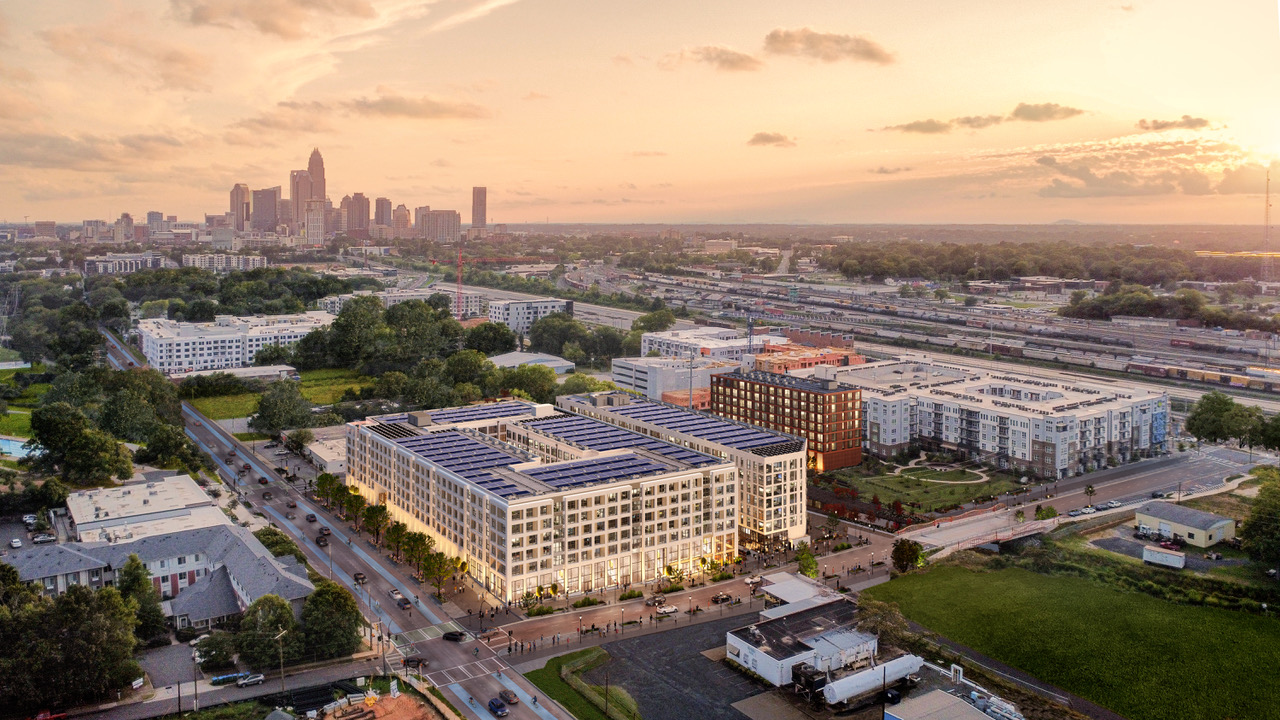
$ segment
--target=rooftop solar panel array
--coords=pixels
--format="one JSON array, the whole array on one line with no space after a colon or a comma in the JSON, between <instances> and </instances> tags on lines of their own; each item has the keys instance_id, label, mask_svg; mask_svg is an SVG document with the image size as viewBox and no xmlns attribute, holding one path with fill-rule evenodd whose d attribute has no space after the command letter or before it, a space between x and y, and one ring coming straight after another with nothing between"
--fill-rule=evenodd
<instances>
[{"instance_id":1,"label":"rooftop solar panel array","mask_svg":"<svg viewBox=\"0 0 1280 720\"><path fill-rule=\"evenodd\" d=\"M752 450L782 443L795 442L794 438L730 422L673 406L642 401L633 401L628 405L608 408L611 413L650 423L677 432L688 434L705 440L741 450Z\"/></svg>"},{"instance_id":2,"label":"rooftop solar panel array","mask_svg":"<svg viewBox=\"0 0 1280 720\"><path fill-rule=\"evenodd\" d=\"M644 457L632 454L626 454L555 464L524 470L523 473L557 489L571 488L603 482L608 482L630 477L668 472L670 469Z\"/></svg>"},{"instance_id":3,"label":"rooftop solar panel array","mask_svg":"<svg viewBox=\"0 0 1280 720\"><path fill-rule=\"evenodd\" d=\"M526 462L524 458L505 452L459 432L453 431L443 431L394 440L398 445L473 482L479 486L505 498L528 492L511 482L487 472L488 469Z\"/></svg>"},{"instance_id":4,"label":"rooftop solar panel array","mask_svg":"<svg viewBox=\"0 0 1280 720\"><path fill-rule=\"evenodd\" d=\"M722 462L713 457L583 416L573 415L560 415L555 417L524 422L522 425L593 450L601 451L622 448L642 448L694 467L700 467Z\"/></svg>"},{"instance_id":5,"label":"rooftop solar panel array","mask_svg":"<svg viewBox=\"0 0 1280 720\"><path fill-rule=\"evenodd\" d=\"M429 417L433 423L441 424L448 423L456 423L495 418L534 414L534 408L526 403L511 401L504 401L458 408L452 408L430 413Z\"/></svg>"}]
</instances>

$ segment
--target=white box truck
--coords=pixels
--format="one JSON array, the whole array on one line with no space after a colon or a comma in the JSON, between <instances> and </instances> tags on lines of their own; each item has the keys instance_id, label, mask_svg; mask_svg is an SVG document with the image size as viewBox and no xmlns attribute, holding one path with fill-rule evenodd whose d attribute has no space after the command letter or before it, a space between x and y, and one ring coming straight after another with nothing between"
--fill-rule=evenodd
<instances>
[{"instance_id":1,"label":"white box truck","mask_svg":"<svg viewBox=\"0 0 1280 720\"><path fill-rule=\"evenodd\" d=\"M1143 551L1143 562L1179 569L1185 568L1185 553L1168 550L1159 547L1149 546L1144 546Z\"/></svg>"}]
</instances>

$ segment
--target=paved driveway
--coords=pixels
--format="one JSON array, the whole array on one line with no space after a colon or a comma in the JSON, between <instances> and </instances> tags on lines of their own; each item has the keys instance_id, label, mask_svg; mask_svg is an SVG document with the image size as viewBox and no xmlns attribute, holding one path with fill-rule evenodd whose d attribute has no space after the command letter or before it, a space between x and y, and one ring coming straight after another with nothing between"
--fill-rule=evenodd
<instances>
[{"instance_id":1,"label":"paved driveway","mask_svg":"<svg viewBox=\"0 0 1280 720\"><path fill-rule=\"evenodd\" d=\"M176 643L167 647L145 650L138 658L139 663L148 674L154 687L163 688L181 681L189 683L193 676L192 648L185 643Z\"/></svg>"},{"instance_id":2,"label":"paved driveway","mask_svg":"<svg viewBox=\"0 0 1280 720\"><path fill-rule=\"evenodd\" d=\"M702 655L701 651L724 647L726 631L751 623L754 615L698 624L678 630L608 643L603 646L613 657L613 661L587 673L587 680L593 684L604 685L604 672L608 670L610 683L623 686L637 702L641 715L647 720L748 720L745 715L730 705L761 692L765 689L720 662L713 661Z\"/></svg>"}]
</instances>

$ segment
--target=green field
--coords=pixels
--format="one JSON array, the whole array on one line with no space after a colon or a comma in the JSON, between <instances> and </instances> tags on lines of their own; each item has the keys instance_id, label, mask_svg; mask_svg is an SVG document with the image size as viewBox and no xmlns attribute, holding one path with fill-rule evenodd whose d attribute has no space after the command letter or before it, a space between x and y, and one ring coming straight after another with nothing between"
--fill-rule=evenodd
<instances>
[{"instance_id":1,"label":"green field","mask_svg":"<svg viewBox=\"0 0 1280 720\"><path fill-rule=\"evenodd\" d=\"M0 347L0 362L17 362L22 360L20 353L9 348L4 348Z\"/></svg>"},{"instance_id":2,"label":"green field","mask_svg":"<svg viewBox=\"0 0 1280 720\"><path fill-rule=\"evenodd\" d=\"M608 720L602 711L580 694L560 677L560 669L566 663L577 659L585 654L594 652L594 647L555 658L551 658L543 668L525 674L526 678L543 692L558 702L578 720Z\"/></svg>"},{"instance_id":3,"label":"green field","mask_svg":"<svg viewBox=\"0 0 1280 720\"><path fill-rule=\"evenodd\" d=\"M253 393L193 399L189 401L191 405L211 420L229 419L246 417L256 412L259 398L259 394Z\"/></svg>"},{"instance_id":4,"label":"green field","mask_svg":"<svg viewBox=\"0 0 1280 720\"><path fill-rule=\"evenodd\" d=\"M0 435L6 435L27 438L31 437L30 413L12 411L4 416L0 416Z\"/></svg>"},{"instance_id":5,"label":"green field","mask_svg":"<svg viewBox=\"0 0 1280 720\"><path fill-rule=\"evenodd\" d=\"M329 405L339 401L348 388L358 390L373 383L373 378L361 375L354 370L336 369L321 369L300 372L301 379L301 393L315 405Z\"/></svg>"},{"instance_id":6,"label":"green field","mask_svg":"<svg viewBox=\"0 0 1280 720\"><path fill-rule=\"evenodd\" d=\"M874 495L886 506L899 499L903 504L918 503L921 510L928 512L937 508L968 502L976 498L1001 494L1020 487L1016 481L1007 476L996 475L989 482L961 484L955 482L980 479L976 473L964 470L942 471L912 468L901 475L884 475L869 477L862 477L846 471L837 471L832 474L841 479L843 485L857 487L862 500L870 500ZM921 476L948 481L954 484L923 481Z\"/></svg>"},{"instance_id":7,"label":"green field","mask_svg":"<svg viewBox=\"0 0 1280 720\"><path fill-rule=\"evenodd\" d=\"M1280 619L1208 607L1177 605L1142 594L1119 592L1088 580L1042 575L1019 569L979 572L944 565L924 573L908 575L866 591L876 599L898 603L907 617L950 639L1026 671L1043 680L1105 706L1133 720L1166 720L1170 718L1280 718L1280 684L1274 681L1280 670Z\"/></svg>"}]
</instances>

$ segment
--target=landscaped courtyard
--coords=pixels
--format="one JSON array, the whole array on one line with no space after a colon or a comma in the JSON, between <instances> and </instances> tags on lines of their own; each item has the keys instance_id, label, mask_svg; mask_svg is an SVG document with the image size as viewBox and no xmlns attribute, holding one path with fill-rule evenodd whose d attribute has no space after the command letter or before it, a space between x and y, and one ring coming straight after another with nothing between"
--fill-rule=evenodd
<instances>
[{"instance_id":1,"label":"landscaped courtyard","mask_svg":"<svg viewBox=\"0 0 1280 720\"><path fill-rule=\"evenodd\" d=\"M905 506L925 513L950 508L979 499L1004 494L1022 487L1014 477L1001 473L980 469L968 469L949 467L920 467L896 468L885 474L867 476L853 469L837 470L823 477L836 479L836 487L857 488L860 500L869 502L876 497L884 506L899 501Z\"/></svg>"}]
</instances>

